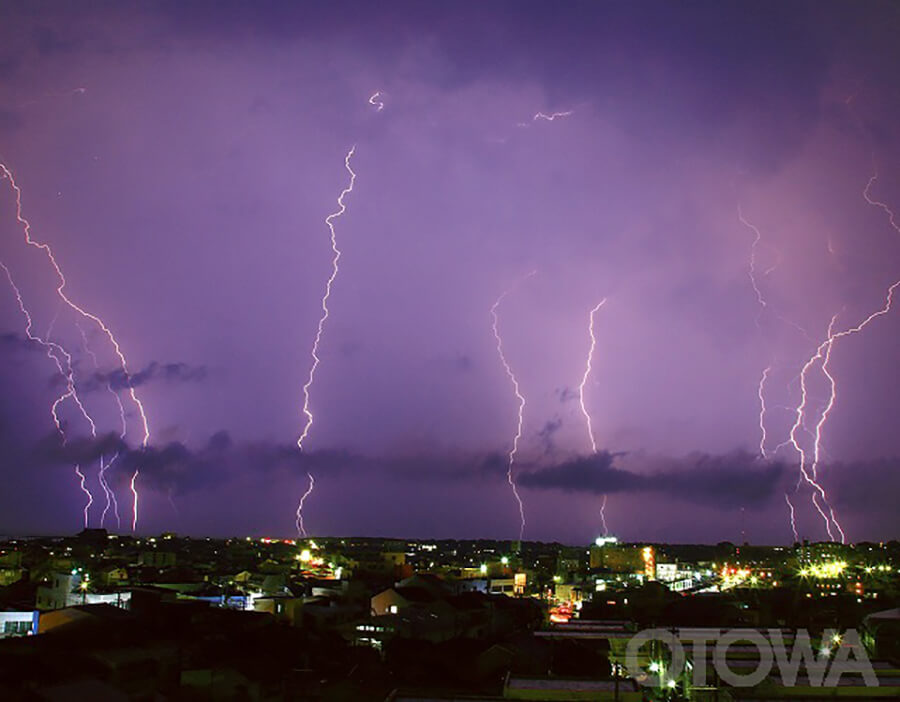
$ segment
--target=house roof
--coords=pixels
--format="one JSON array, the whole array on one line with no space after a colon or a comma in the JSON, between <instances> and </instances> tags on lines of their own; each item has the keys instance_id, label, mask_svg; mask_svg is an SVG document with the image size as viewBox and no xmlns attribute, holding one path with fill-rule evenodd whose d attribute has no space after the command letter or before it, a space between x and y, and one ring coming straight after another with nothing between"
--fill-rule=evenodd
<instances>
[{"instance_id":1,"label":"house roof","mask_svg":"<svg viewBox=\"0 0 900 702\"><path fill-rule=\"evenodd\" d=\"M438 599L433 593L424 588L418 587L395 587L394 590L400 596L409 601L423 603L432 602Z\"/></svg>"}]
</instances>

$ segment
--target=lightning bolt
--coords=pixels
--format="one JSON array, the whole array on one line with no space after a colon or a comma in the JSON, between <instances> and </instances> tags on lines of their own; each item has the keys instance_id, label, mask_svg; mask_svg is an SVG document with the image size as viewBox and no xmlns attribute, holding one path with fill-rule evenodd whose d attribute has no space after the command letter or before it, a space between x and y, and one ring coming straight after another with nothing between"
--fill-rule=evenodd
<instances>
[{"instance_id":1,"label":"lightning bolt","mask_svg":"<svg viewBox=\"0 0 900 702\"><path fill-rule=\"evenodd\" d=\"M383 101L379 100L380 96L382 95L381 91L377 91L368 99L368 103L376 108L375 111L380 112L384 109L385 105Z\"/></svg>"},{"instance_id":2,"label":"lightning bolt","mask_svg":"<svg viewBox=\"0 0 900 702\"><path fill-rule=\"evenodd\" d=\"M118 504L114 493L107 482L105 475L111 464L106 462L103 456L100 457L100 468L98 478L106 497L106 504L101 514L100 527L104 527L106 517L112 507L117 524L117 528L121 528L121 522L118 511Z\"/></svg>"},{"instance_id":3,"label":"lightning bolt","mask_svg":"<svg viewBox=\"0 0 900 702\"><path fill-rule=\"evenodd\" d=\"M794 539L794 543L799 543L800 539L797 531L795 517L795 510L793 505L787 493L784 493L785 501L789 509L790 523Z\"/></svg>"},{"instance_id":4,"label":"lightning bolt","mask_svg":"<svg viewBox=\"0 0 900 702\"><path fill-rule=\"evenodd\" d=\"M130 481L130 488L133 500L133 508L132 531L134 532L136 528L138 514L139 496L136 486L136 482L139 475L139 468L136 468Z\"/></svg>"},{"instance_id":5,"label":"lightning bolt","mask_svg":"<svg viewBox=\"0 0 900 702\"><path fill-rule=\"evenodd\" d=\"M544 120L552 122L559 118L567 117L572 115L574 111L566 111L554 112L549 114L542 112L538 112L533 116L532 121Z\"/></svg>"},{"instance_id":6,"label":"lightning bolt","mask_svg":"<svg viewBox=\"0 0 900 702\"><path fill-rule=\"evenodd\" d=\"M111 507L116 520L117 528L121 528L121 521L118 508L118 503L114 491L110 488L105 475L119 457L117 452L110 461L105 461L102 455L100 459L100 467L98 478L106 497L106 504L100 518L100 528L104 526L106 517ZM107 392L113 397L119 412L121 427L119 438L123 440L127 433L127 423L124 406L119 395L112 387L111 381L107 380L106 385ZM96 354L90 346L86 333L81 325L75 324L82 337L84 350L91 357L95 371L100 371L99 362Z\"/></svg>"},{"instance_id":7,"label":"lightning bolt","mask_svg":"<svg viewBox=\"0 0 900 702\"><path fill-rule=\"evenodd\" d=\"M830 372L828 366L831 358L831 354L835 337L832 334L834 319L833 319L828 331L829 338L825 345L825 351L822 357L821 370L823 374L827 379L830 390L828 399L825 406L822 410L813 434L813 462L811 468L813 479L817 478L817 469L820 461L822 430L834 405L836 398L836 382L834 377Z\"/></svg>"},{"instance_id":8,"label":"lightning bolt","mask_svg":"<svg viewBox=\"0 0 900 702\"><path fill-rule=\"evenodd\" d=\"M90 508L93 503L93 497L90 491L85 487L85 476L81 471L79 465L76 465L74 470L80 481L80 488L86 495L88 500L84 508L84 524L85 528L88 528L89 522L89 512Z\"/></svg>"},{"instance_id":9,"label":"lightning bolt","mask_svg":"<svg viewBox=\"0 0 900 702\"><path fill-rule=\"evenodd\" d=\"M859 324L837 333L833 332L836 314L832 319L828 329L827 339L819 346L816 353L804 367L804 373L815 360L821 360L821 369L829 384L830 392L825 406L822 410L814 431L813 458L811 467L812 479L804 472L803 477L815 488L822 498L826 500L825 492L817 482L821 451L822 431L835 404L837 396L836 380L828 368L835 341L860 332L873 321L891 311L894 293L900 285L900 279L887 288L884 306L863 319ZM844 541L844 534L840 525L834 517L833 509L829 507L831 519L840 533L842 544ZM805 401L805 386L803 373L801 376L801 386L804 390L804 403ZM805 457L801 454L801 469ZM815 504L815 492L813 498Z\"/></svg>"},{"instance_id":10,"label":"lightning bolt","mask_svg":"<svg viewBox=\"0 0 900 702\"><path fill-rule=\"evenodd\" d=\"M100 317L87 311L72 301L65 293L67 281L49 245L31 239L31 225L23 215L21 190L17 184L11 171L5 164L0 163L0 170L15 192L16 208L16 219L23 228L24 238L27 244L44 252L55 271L59 282L56 291L61 300L71 309L95 324L109 340L129 387L129 395L140 416L143 430L142 448L146 448L150 439L150 428L144 407L130 381L131 377L126 358L118 341L110 329ZM139 469L135 469L131 484L134 497L133 504L132 531L136 530L138 519L138 501L136 483Z\"/></svg>"},{"instance_id":11,"label":"lightning bolt","mask_svg":"<svg viewBox=\"0 0 900 702\"><path fill-rule=\"evenodd\" d=\"M754 233L754 240L751 245L748 269L748 275L760 309L755 321L756 326L760 329L760 320L763 314L767 310L782 322L795 329L807 339L812 341L810 334L800 325L778 313L773 313L766 300L759 284L757 261L757 251L762 238L759 228L745 218L739 203L738 208L738 217L740 222ZM782 253L776 250L776 261L761 273L764 279L780 266Z\"/></svg>"},{"instance_id":12,"label":"lightning bolt","mask_svg":"<svg viewBox=\"0 0 900 702\"><path fill-rule=\"evenodd\" d=\"M313 475L311 472L307 472L309 483L307 488L300 498L296 515L298 533L302 536L307 536L307 534L303 519L303 509L307 498L311 495L314 490L315 484L315 480Z\"/></svg>"},{"instance_id":13,"label":"lightning bolt","mask_svg":"<svg viewBox=\"0 0 900 702\"><path fill-rule=\"evenodd\" d=\"M764 419L767 411L764 392L764 387L772 366L767 366L763 371L758 387L758 395L760 406L759 418L760 436L759 451L761 457L766 458L768 457L765 447L767 436Z\"/></svg>"},{"instance_id":14,"label":"lightning bolt","mask_svg":"<svg viewBox=\"0 0 900 702\"><path fill-rule=\"evenodd\" d=\"M791 443L800 456L801 477L815 489L812 495L813 504L825 521L828 534L833 539L832 533L828 526L831 521L840 534L841 542L845 541L844 531L835 517L833 509L828 505L826 493L818 482L818 469L821 459L821 449L823 429L836 402L837 396L837 383L829 367L832 351L837 340L858 333L875 320L891 311L895 291L900 285L900 280L896 280L886 291L884 306L870 314L856 325L839 332L834 332L837 315L833 316L829 325L826 339L818 347L815 354L805 364L801 373L801 403L797 409L798 414L791 432ZM811 477L805 469L806 455L799 446L796 440L796 431L802 422L806 404L806 373L817 361L821 361L821 370L828 383L829 389L828 399L820 414L813 433L812 462L810 467ZM893 211L884 203L872 198L869 191L878 178L877 171L868 181L863 191L863 197L867 203L883 210L888 217L889 225L899 234L900 228L896 223ZM817 496L821 498L830 511L827 517L818 503Z\"/></svg>"},{"instance_id":15,"label":"lightning bolt","mask_svg":"<svg viewBox=\"0 0 900 702\"><path fill-rule=\"evenodd\" d=\"M609 532L606 519L605 512L606 507L607 503L607 496L608 495L604 494L602 500L600 511L601 522L604 537L609 535Z\"/></svg>"},{"instance_id":16,"label":"lightning bolt","mask_svg":"<svg viewBox=\"0 0 900 702\"><path fill-rule=\"evenodd\" d=\"M834 541L832 523L840 534L843 543L844 532L828 502L825 490L816 480L815 467L818 462L822 421L817 425L817 430L814 436L814 459L811 478L807 469L807 454L797 439L797 433L804 425L807 402L807 372L819 360L823 360L823 370L827 373L827 361L832 342L830 325L829 330L829 340L818 347L816 352L804 365L799 376L801 396L800 404L794 409L795 421L791 428L788 440L774 449L773 455L784 445L791 445L799 455L800 465L800 478L797 486L805 479L813 489L812 499L813 505L824 521L826 530L830 539ZM744 217L740 204L738 204L738 220L755 234L750 249L748 275L759 306L759 312L755 320L756 327L760 329L760 320L768 305L762 293L757 276L757 251L762 237L759 229ZM766 450L767 435L765 423L767 408L765 397L765 385L773 366L769 365L763 371L758 384L760 442L759 453L762 458L768 458L770 454ZM786 494L789 505L792 529L796 534L794 509ZM780 319L805 332L802 328L778 315ZM819 497L828 509L828 515L819 503ZM827 348L826 356L822 353Z\"/></svg>"},{"instance_id":17,"label":"lightning bolt","mask_svg":"<svg viewBox=\"0 0 900 702\"><path fill-rule=\"evenodd\" d=\"M0 264L15 295L19 309L25 320L24 332L27 338L44 348L48 357L53 361L58 371L65 381L67 389L51 405L50 411L55 427L65 445L67 436L62 422L59 417L59 406L70 398L89 425L92 436L96 437L96 426L79 397L75 383L71 354L57 342L42 338L32 332L33 322L30 312L25 305L20 291L13 278L10 270L4 262L0 261ZM84 526L88 527L90 507L93 503L93 497L85 484L85 475L80 471L80 466L76 464L74 471L79 480L80 489L85 493L87 500L84 510Z\"/></svg>"},{"instance_id":18,"label":"lightning bolt","mask_svg":"<svg viewBox=\"0 0 900 702\"><path fill-rule=\"evenodd\" d=\"M584 395L585 388L592 370L592 360L596 345L596 339L594 331L594 314L607 302L605 297L595 307L590 310L588 327L590 340L590 346L586 362L586 366L579 389L579 400L582 413L585 418L588 435L591 445L592 453L597 453L597 447L592 426L592 421L591 416L586 407Z\"/></svg>"},{"instance_id":19,"label":"lightning bolt","mask_svg":"<svg viewBox=\"0 0 900 702\"><path fill-rule=\"evenodd\" d=\"M350 177L348 185L343 189L337 199L338 210L328 215L324 220L329 232L333 255L331 274L327 280L321 303L321 313L311 351L312 362L307 380L302 389L304 399L302 411L306 419L305 425L297 441L298 448L303 452L303 444L309 434L314 418L310 408L310 389L314 381L316 371L320 362L318 351L325 325L330 313L328 303L334 283L338 274L341 251L338 247L334 221L343 215L346 210L344 198L353 191L356 175L351 166L351 160L357 146L353 145L344 158L345 168ZM305 502L314 489L315 482L312 473L307 471L309 485L306 491L300 498L296 512L296 527L299 535L307 536L303 520L303 510Z\"/></svg>"},{"instance_id":20,"label":"lightning bolt","mask_svg":"<svg viewBox=\"0 0 900 702\"><path fill-rule=\"evenodd\" d=\"M597 447L592 425L592 418L586 407L584 395L585 388L592 371L592 360L596 345L596 337L594 331L594 317L597 311L606 304L606 298L603 298L597 305L590 310L588 317L588 328L590 340L590 346L587 356L585 369L579 389L579 400L581 411L585 418L588 436L591 446L592 453L597 454ZM609 535L605 517L605 509L608 496L604 493L600 513L604 536Z\"/></svg>"},{"instance_id":21,"label":"lightning bolt","mask_svg":"<svg viewBox=\"0 0 900 702\"><path fill-rule=\"evenodd\" d=\"M754 233L754 238L750 248L748 271L748 276L759 306L759 311L755 319L756 329L761 329L760 320L768 305L762 293L757 276L757 250L762 238L760 229L745 218L740 203L737 208L739 221ZM759 450L761 458L767 458L768 456L765 446L767 439L767 434L765 424L765 417L767 410L764 392L767 379L772 368L770 364L763 371L758 386L758 397L760 405L759 418L760 437ZM770 273L771 269L764 274Z\"/></svg>"},{"instance_id":22,"label":"lightning bolt","mask_svg":"<svg viewBox=\"0 0 900 702\"><path fill-rule=\"evenodd\" d=\"M523 121L517 122L516 126L520 128L527 128L537 121L545 121L552 122L559 119L571 116L574 112L570 110L568 111L562 111L547 113L540 111L536 113L532 116L531 120L527 122Z\"/></svg>"},{"instance_id":23,"label":"lightning bolt","mask_svg":"<svg viewBox=\"0 0 900 702\"><path fill-rule=\"evenodd\" d=\"M759 286L756 273L757 269L756 267L757 261L756 259L757 249L762 238L759 229L753 224L744 218L740 204L738 206L738 216L741 223L754 232L755 237L751 246L748 271L748 276L760 307L760 310L755 321L758 329L760 325L759 320L767 305Z\"/></svg>"},{"instance_id":24,"label":"lightning bolt","mask_svg":"<svg viewBox=\"0 0 900 702\"><path fill-rule=\"evenodd\" d=\"M800 481L804 480L813 488L812 501L814 507L824 521L826 531L831 541L835 540L831 527L832 521L843 536L843 531L834 516L833 510L829 508L831 515L826 514L819 502L819 496L828 508L827 496L825 490L817 481L815 477L811 477L806 469L807 463L807 453L800 443L797 438L797 432L803 424L808 399L807 382L807 374L811 367L818 361L823 360L827 347L829 354L832 341L831 332L836 316L834 316L829 326L829 338L818 347L815 352L804 365L800 374L800 385L801 399L795 410L795 421L790 431L789 440L799 457ZM813 451L818 454L818 438Z\"/></svg>"},{"instance_id":25,"label":"lightning bolt","mask_svg":"<svg viewBox=\"0 0 900 702\"><path fill-rule=\"evenodd\" d=\"M513 473L515 458L518 452L518 445L522 435L523 417L526 401L520 390L518 381L504 353L502 339L499 330L499 320L498 309L504 298L512 292L517 286L513 286L502 293L496 300L490 310L492 318L492 330L495 338L498 355L507 375L511 382L518 403L516 431L513 440L512 446L508 454L508 462L507 479L518 506L520 518L519 542L523 539L526 522L523 502L517 488ZM537 271L530 271L519 283L535 275Z\"/></svg>"},{"instance_id":26,"label":"lightning bolt","mask_svg":"<svg viewBox=\"0 0 900 702\"><path fill-rule=\"evenodd\" d=\"M895 220L895 213L884 203L874 199L870 196L869 192L871 188L878 179L878 174L877 172L871 176L863 192L863 196L867 203L883 210L888 216L890 226L900 235L900 225L897 224Z\"/></svg>"}]
</instances>

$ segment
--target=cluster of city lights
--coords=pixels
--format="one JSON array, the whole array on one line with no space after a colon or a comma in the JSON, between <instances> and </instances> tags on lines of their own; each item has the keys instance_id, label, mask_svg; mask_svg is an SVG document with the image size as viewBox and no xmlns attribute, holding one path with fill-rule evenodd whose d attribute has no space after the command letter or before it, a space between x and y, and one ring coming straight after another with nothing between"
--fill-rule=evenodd
<instances>
[{"instance_id":1,"label":"cluster of city lights","mask_svg":"<svg viewBox=\"0 0 900 702\"><path fill-rule=\"evenodd\" d=\"M839 577L845 572L848 564L844 561L830 561L804 567L800 571L801 577L810 577L820 579L833 579Z\"/></svg>"}]
</instances>

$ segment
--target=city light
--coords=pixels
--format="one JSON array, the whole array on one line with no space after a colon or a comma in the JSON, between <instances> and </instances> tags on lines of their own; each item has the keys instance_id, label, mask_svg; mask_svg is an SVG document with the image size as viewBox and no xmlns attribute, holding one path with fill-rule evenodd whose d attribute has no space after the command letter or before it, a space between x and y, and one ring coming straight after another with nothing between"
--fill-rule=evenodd
<instances>
[{"instance_id":1,"label":"city light","mask_svg":"<svg viewBox=\"0 0 900 702\"><path fill-rule=\"evenodd\" d=\"M799 572L802 577L812 577L818 579L834 579L839 577L844 573L847 568L847 563L844 561L830 561L817 564L813 564L803 568Z\"/></svg>"}]
</instances>

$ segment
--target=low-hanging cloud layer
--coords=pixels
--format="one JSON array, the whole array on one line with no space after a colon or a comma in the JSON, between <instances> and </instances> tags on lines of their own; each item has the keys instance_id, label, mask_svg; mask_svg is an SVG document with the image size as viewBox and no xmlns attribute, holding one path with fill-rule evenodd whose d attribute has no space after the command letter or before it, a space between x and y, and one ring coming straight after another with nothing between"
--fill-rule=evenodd
<instances>
[{"instance_id":1,"label":"low-hanging cloud layer","mask_svg":"<svg viewBox=\"0 0 900 702\"><path fill-rule=\"evenodd\" d=\"M278 444L261 441L235 441L227 431L219 431L196 449L176 441L143 449L134 449L114 433L94 439L82 438L63 443L56 434L46 437L31 448L30 463L52 473L73 465L85 466L115 456L114 467L107 478L112 489L125 490L134 471L139 469L144 487L180 501L188 501L197 493L229 486L240 476L253 475L253 482L280 481L313 471L320 481L335 482L350 477L365 485L370 483L495 488L506 485L506 456L500 454L420 453L375 457L330 450L300 453L294 444ZM539 500L546 491L585 496L631 496L643 500L662 497L683 509L713 505L718 509L761 511L782 504L783 494L794 494L797 481L796 468L792 463L764 460L750 452L736 451L727 455L692 454L676 458L646 455L614 454L604 451L592 455L575 457L555 463L526 464L520 468L516 481L528 499ZM821 471L838 476L823 483L835 487L838 508L889 517L895 509L893 495L900 486L897 469L900 459L892 458L871 462L823 465ZM860 486L879 480L878 496Z\"/></svg>"},{"instance_id":2,"label":"low-hanging cloud layer","mask_svg":"<svg viewBox=\"0 0 900 702\"><path fill-rule=\"evenodd\" d=\"M809 452L832 390L821 359L800 375L829 332L852 328L884 305L886 289L900 277L900 190L897 64L900 17L892 3L805 2L753 6L512 2L441 5L399 1L298 6L189 3L70 5L9 3L0 26L0 161L14 174L33 239L51 244L69 299L103 320L119 347L96 322L64 303L46 253L26 243L10 179L0 180L0 251L32 319L31 333L70 352L72 381L97 434L70 398L59 404L60 435L50 408L70 382L41 345L28 339L14 290L0 286L0 509L0 531L70 531L81 526L83 497L71 468L85 463L89 485L102 500L97 470L114 455L109 481L124 497L136 469L142 494L141 530L290 534L308 470L317 476L305 520L314 532L516 538L520 522L506 479L518 400L497 355L490 309L501 293L497 327L526 404L513 474L524 494L528 537L584 542L597 534L602 496L611 528L624 538L791 540L784 494L794 500L800 537L825 537L789 438ZM828 347L836 400L822 425L818 474L851 539L895 537L899 517L881 502L895 483L900 380L894 372L900 335L898 309ZM315 418L301 453L294 444L303 427L302 392L333 254L326 223L349 176L344 160L353 145L354 186L334 227L341 254L309 402ZM586 378L589 311L606 299L594 316L595 348ZM598 453L592 454L584 412L590 413ZM145 448L142 418L140 400L151 432ZM807 414L795 424L804 389Z\"/></svg>"}]
</instances>

